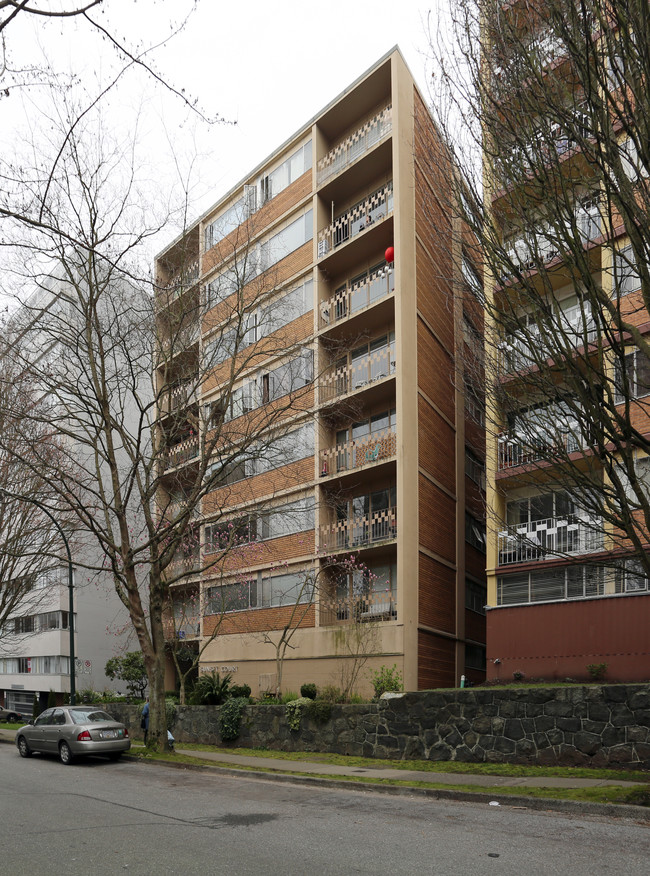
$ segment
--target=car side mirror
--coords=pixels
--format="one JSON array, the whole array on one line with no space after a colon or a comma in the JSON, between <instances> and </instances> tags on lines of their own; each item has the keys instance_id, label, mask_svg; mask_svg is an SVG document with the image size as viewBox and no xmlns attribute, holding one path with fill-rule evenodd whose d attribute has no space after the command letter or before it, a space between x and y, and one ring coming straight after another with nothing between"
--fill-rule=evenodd
<instances>
[{"instance_id":1,"label":"car side mirror","mask_svg":"<svg viewBox=\"0 0 650 876\"><path fill-rule=\"evenodd\" d=\"M34 719L29 719L28 723L29 725L33 725L34 723Z\"/></svg>"}]
</instances>

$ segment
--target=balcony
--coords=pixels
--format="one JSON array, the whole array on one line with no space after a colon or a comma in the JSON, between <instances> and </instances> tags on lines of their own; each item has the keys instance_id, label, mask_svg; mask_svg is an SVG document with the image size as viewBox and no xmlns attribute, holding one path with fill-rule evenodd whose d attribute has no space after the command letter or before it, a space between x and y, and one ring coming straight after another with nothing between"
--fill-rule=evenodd
<instances>
[{"instance_id":1,"label":"balcony","mask_svg":"<svg viewBox=\"0 0 650 876\"><path fill-rule=\"evenodd\" d=\"M540 345L544 343L542 336L543 332L537 324L533 323L524 329L526 336L509 335L499 346L499 365L500 373L505 374L523 370L532 366L539 355ZM582 305L578 304L560 311L556 317L557 322L550 326L550 334L557 337L557 345L561 346L565 343L564 334L570 344L576 349L594 341L597 335L596 327L589 302Z\"/></svg>"},{"instance_id":2,"label":"balcony","mask_svg":"<svg viewBox=\"0 0 650 876\"><path fill-rule=\"evenodd\" d=\"M340 598L336 597L329 598L325 597L320 600L320 626L397 619L397 606L395 593L389 589L385 590L368 592L358 595Z\"/></svg>"},{"instance_id":3,"label":"balcony","mask_svg":"<svg viewBox=\"0 0 650 876\"><path fill-rule=\"evenodd\" d=\"M337 217L332 224L319 231L318 238L318 259L322 258L335 249L350 240L363 231L386 218L393 211L393 185L392 181L378 189Z\"/></svg>"},{"instance_id":4,"label":"balcony","mask_svg":"<svg viewBox=\"0 0 650 876\"><path fill-rule=\"evenodd\" d=\"M498 472L541 461L552 461L555 454L561 459L567 454L575 453L587 446L587 439L580 440L577 424L571 425L558 419L555 424L552 438L550 434L551 423L536 436L532 432L522 435L508 431L498 434Z\"/></svg>"},{"instance_id":5,"label":"balcony","mask_svg":"<svg viewBox=\"0 0 650 876\"><path fill-rule=\"evenodd\" d=\"M393 268L386 266L368 273L364 278L350 282L336 291L335 295L322 302L320 306L320 327L325 328L346 320L357 312L377 302L393 292L395 287L395 277Z\"/></svg>"},{"instance_id":6,"label":"balcony","mask_svg":"<svg viewBox=\"0 0 650 876\"><path fill-rule=\"evenodd\" d=\"M317 163L317 185L320 186L343 170L372 148L385 136L392 130L392 106L389 105L367 122L350 136L339 143L322 158Z\"/></svg>"},{"instance_id":7,"label":"balcony","mask_svg":"<svg viewBox=\"0 0 650 876\"><path fill-rule=\"evenodd\" d=\"M162 337L161 342L161 348L165 353L176 355L186 351L196 344L199 338L199 325L198 321L186 327L172 332Z\"/></svg>"},{"instance_id":8,"label":"balcony","mask_svg":"<svg viewBox=\"0 0 650 876\"><path fill-rule=\"evenodd\" d=\"M368 547L378 543L396 539L397 533L397 510L395 506L375 511L369 514L352 516L320 527L319 532L320 545L322 550L331 551L355 549L362 547Z\"/></svg>"},{"instance_id":9,"label":"balcony","mask_svg":"<svg viewBox=\"0 0 650 876\"><path fill-rule=\"evenodd\" d=\"M167 394L166 398L165 413L171 413L180 410L196 402L196 382L191 380L177 385L170 388Z\"/></svg>"},{"instance_id":10,"label":"balcony","mask_svg":"<svg viewBox=\"0 0 650 876\"><path fill-rule=\"evenodd\" d=\"M199 456L199 440L198 436L190 436L180 441L176 444L165 449L164 458L164 464L165 470L183 465Z\"/></svg>"},{"instance_id":11,"label":"balcony","mask_svg":"<svg viewBox=\"0 0 650 876\"><path fill-rule=\"evenodd\" d=\"M199 572L202 566L199 547L197 546L177 551L169 564L165 570L166 576L178 577Z\"/></svg>"},{"instance_id":12,"label":"balcony","mask_svg":"<svg viewBox=\"0 0 650 876\"><path fill-rule=\"evenodd\" d=\"M160 284L157 288L156 303L156 309L161 310L167 307L176 299L180 297L183 293L197 283L199 276L199 262L198 258L185 265L182 269L177 271L171 276L167 282Z\"/></svg>"},{"instance_id":13,"label":"balcony","mask_svg":"<svg viewBox=\"0 0 650 876\"><path fill-rule=\"evenodd\" d=\"M366 355L357 356L353 353L349 361L341 361L324 373L319 384L320 402L324 403L351 392L365 388L393 375L396 367L396 350L394 341L390 344L384 344L373 351L371 343L370 352Z\"/></svg>"},{"instance_id":14,"label":"balcony","mask_svg":"<svg viewBox=\"0 0 650 876\"><path fill-rule=\"evenodd\" d=\"M396 453L397 442L395 429L388 429L357 440L350 440L319 452L319 469L322 477L355 470L363 466L393 458Z\"/></svg>"},{"instance_id":15,"label":"balcony","mask_svg":"<svg viewBox=\"0 0 650 876\"><path fill-rule=\"evenodd\" d=\"M500 566L525 562L551 560L568 555L580 555L602 550L604 541L600 521L586 521L572 515L568 515L564 518L551 518L535 521L519 526L510 526L505 530L498 533L498 545L499 555L498 562Z\"/></svg>"}]
</instances>

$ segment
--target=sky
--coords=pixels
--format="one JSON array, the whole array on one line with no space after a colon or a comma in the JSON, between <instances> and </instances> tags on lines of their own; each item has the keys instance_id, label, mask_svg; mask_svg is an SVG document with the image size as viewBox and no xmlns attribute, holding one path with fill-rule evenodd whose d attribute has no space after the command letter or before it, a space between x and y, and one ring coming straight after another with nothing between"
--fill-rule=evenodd
<instances>
[{"instance_id":1,"label":"sky","mask_svg":"<svg viewBox=\"0 0 650 876\"><path fill-rule=\"evenodd\" d=\"M142 160L150 165L151 177L159 183L192 167L193 193L189 219L200 215L397 43L423 93L428 96L428 6L414 0L331 0L308 3L295 0L243 0L238 3L211 0L117 0L105 0L97 17L116 36L136 46L157 43L194 8L182 32L147 57L168 82L180 89L210 117L223 117L224 124L203 125L179 100L141 74L130 72L105 102L105 115L114 131L131 127L136 113ZM26 16L7 29L8 48L14 64L41 63L44 52L57 70L73 70L79 77L78 89L89 96L97 92L117 69L115 55L107 41L89 35L87 26L70 18L51 21ZM6 155L12 151L12 139L48 110L47 95L34 88L28 90L14 89L0 103L0 148ZM52 8L70 8L75 0L42 0ZM171 234L159 243L160 247L175 236Z\"/></svg>"}]
</instances>

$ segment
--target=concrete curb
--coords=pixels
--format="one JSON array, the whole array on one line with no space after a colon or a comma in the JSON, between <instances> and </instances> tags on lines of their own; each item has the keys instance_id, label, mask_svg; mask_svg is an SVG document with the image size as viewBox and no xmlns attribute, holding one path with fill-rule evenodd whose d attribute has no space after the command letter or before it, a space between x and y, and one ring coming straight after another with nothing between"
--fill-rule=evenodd
<instances>
[{"instance_id":1,"label":"concrete curb","mask_svg":"<svg viewBox=\"0 0 650 876\"><path fill-rule=\"evenodd\" d=\"M413 796L441 800L482 804L498 802L501 807L524 808L539 811L553 811L566 813L575 817L588 815L605 817L628 818L638 821L650 822L650 807L635 806L626 804L606 804L582 801L529 797L522 795L503 795L496 789L471 792L446 789L432 789L402 785L384 785L365 782L363 778L350 780L314 777L278 772L265 772L204 764L177 763L137 757L133 755L124 755L123 759L148 764L154 764L200 772L215 772L224 776L271 781L289 784L399 796Z\"/></svg>"}]
</instances>

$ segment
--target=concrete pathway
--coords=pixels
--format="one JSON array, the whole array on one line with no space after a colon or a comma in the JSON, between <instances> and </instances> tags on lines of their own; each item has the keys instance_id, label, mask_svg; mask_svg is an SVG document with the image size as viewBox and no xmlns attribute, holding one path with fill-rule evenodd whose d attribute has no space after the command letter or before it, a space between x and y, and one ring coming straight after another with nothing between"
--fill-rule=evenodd
<instances>
[{"instance_id":1,"label":"concrete pathway","mask_svg":"<svg viewBox=\"0 0 650 876\"><path fill-rule=\"evenodd\" d=\"M188 749L177 746L176 751L182 755L208 761L231 768L246 767L250 769L269 770L286 775L298 773L326 776L334 780L338 777L375 778L416 783L422 782L449 785L469 785L484 789L510 787L560 788L565 789L614 786L623 788L637 786L639 782L554 776L538 777L512 777L466 773L452 773L378 767L365 767L338 765L308 761L285 760L268 755L258 757ZM15 730L0 729L0 743L14 744Z\"/></svg>"}]
</instances>

